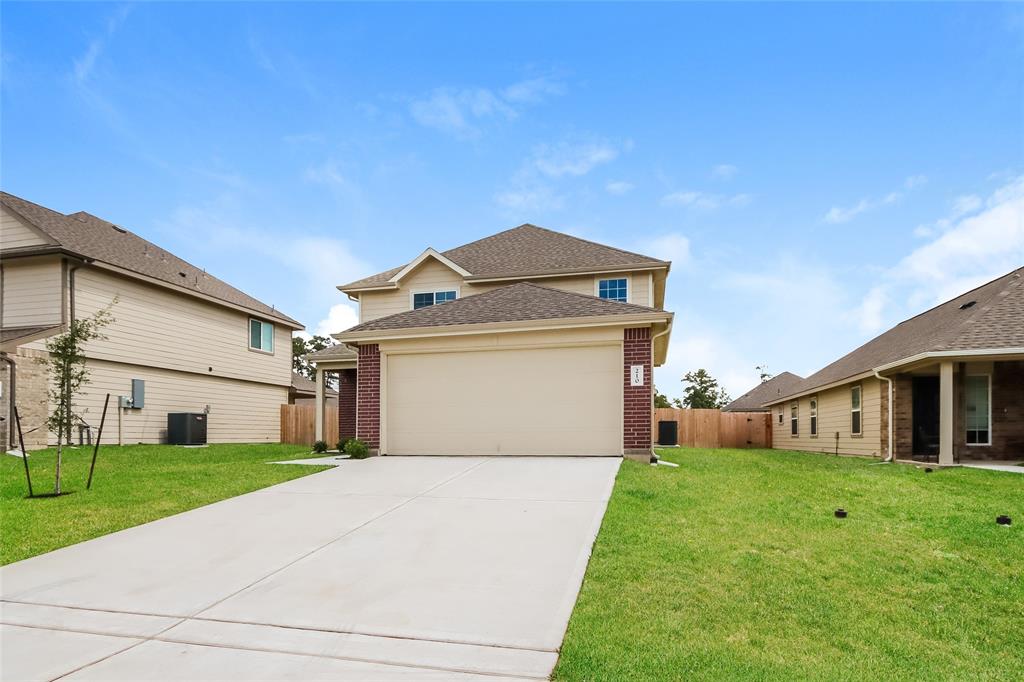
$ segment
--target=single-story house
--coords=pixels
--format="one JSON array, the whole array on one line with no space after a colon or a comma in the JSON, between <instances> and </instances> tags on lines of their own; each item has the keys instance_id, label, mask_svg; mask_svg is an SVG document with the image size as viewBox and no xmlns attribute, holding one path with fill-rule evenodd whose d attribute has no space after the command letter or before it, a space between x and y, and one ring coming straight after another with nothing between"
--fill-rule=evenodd
<instances>
[{"instance_id":1,"label":"single-story house","mask_svg":"<svg viewBox=\"0 0 1024 682\"><path fill-rule=\"evenodd\" d=\"M942 466L973 460L1024 460L1024 268L1020 268L903 322L798 383L788 394L764 402L773 412L773 448L833 452L909 460L937 461Z\"/></svg>"},{"instance_id":2,"label":"single-story house","mask_svg":"<svg viewBox=\"0 0 1024 682\"><path fill-rule=\"evenodd\" d=\"M299 405L312 405L316 403L317 395L317 386L315 382L303 375L293 372L291 386L289 390L288 404ZM338 395L337 391L332 388L324 386L323 398L327 400L337 399Z\"/></svg>"},{"instance_id":3,"label":"single-story house","mask_svg":"<svg viewBox=\"0 0 1024 682\"><path fill-rule=\"evenodd\" d=\"M359 325L332 335L348 350L326 349L332 358L311 354L319 372L334 371L340 374L339 407L340 434L357 436L382 455L596 455L650 457L653 406L652 368L665 362L673 315L663 309L668 262L530 225L524 225L442 252L429 248L405 265L337 287L359 304Z\"/></svg>"},{"instance_id":4,"label":"single-story house","mask_svg":"<svg viewBox=\"0 0 1024 682\"><path fill-rule=\"evenodd\" d=\"M789 372L783 372L762 382L752 389L720 409L724 412L767 412L771 409L764 404L774 399L789 394L792 390L804 378Z\"/></svg>"},{"instance_id":5,"label":"single-story house","mask_svg":"<svg viewBox=\"0 0 1024 682\"><path fill-rule=\"evenodd\" d=\"M140 443L165 443L169 412L204 413L208 442L276 442L280 440L280 404L287 402L291 384L291 335L303 324L124 228L85 212L64 214L6 193L0 193L0 440L6 449L18 445L11 400L18 407L27 450L56 443L56 437L44 424L51 407L47 391L51 378L37 359L47 357L45 340L66 330L71 320L87 317L111 305L112 323L102 331L105 337L88 343L84 351L90 378L75 403L86 424L72 433L74 441L96 436L106 395L112 395L102 440L109 442Z\"/></svg>"}]
</instances>

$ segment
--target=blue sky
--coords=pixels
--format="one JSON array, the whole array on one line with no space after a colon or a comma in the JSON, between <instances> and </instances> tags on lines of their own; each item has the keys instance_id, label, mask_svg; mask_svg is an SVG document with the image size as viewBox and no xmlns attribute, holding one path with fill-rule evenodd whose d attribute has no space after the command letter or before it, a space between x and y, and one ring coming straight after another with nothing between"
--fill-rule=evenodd
<instances>
[{"instance_id":1,"label":"blue sky","mask_svg":"<svg viewBox=\"0 0 1024 682\"><path fill-rule=\"evenodd\" d=\"M1024 264L1024 13L1020 6L993 4L354 5L342 4L19 4L2 4L2 185L5 190L64 212L84 210L117 222L303 321L311 332L341 331L355 316L334 285L406 262L428 246L443 250L526 221L673 260L666 306L677 313L669 363L655 374L660 391L679 396L681 373L705 366L736 396L756 382L755 364L807 375L908 315Z\"/></svg>"}]
</instances>

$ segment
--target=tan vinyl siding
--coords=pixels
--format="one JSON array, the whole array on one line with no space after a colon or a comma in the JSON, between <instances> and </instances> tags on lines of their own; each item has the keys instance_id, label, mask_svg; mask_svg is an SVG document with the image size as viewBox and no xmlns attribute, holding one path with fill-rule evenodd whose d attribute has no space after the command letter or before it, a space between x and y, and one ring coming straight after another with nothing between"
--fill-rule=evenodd
<instances>
[{"instance_id":1,"label":"tan vinyl siding","mask_svg":"<svg viewBox=\"0 0 1024 682\"><path fill-rule=\"evenodd\" d=\"M5 208L0 207L0 249L4 250L49 244L50 242L36 230L26 225L22 220Z\"/></svg>"},{"instance_id":2,"label":"tan vinyl siding","mask_svg":"<svg viewBox=\"0 0 1024 682\"><path fill-rule=\"evenodd\" d=\"M521 281L529 281L548 287L593 296L597 295L597 284L600 279L628 277L629 281L629 302L647 306L651 304L651 276L648 272L626 273L614 273L606 275L580 275L561 277L515 280L472 284L464 281L461 276L436 260L428 259L415 270L403 278L400 289L389 291L369 291L360 293L360 323L412 309L412 293L422 291L457 290L460 298L489 291Z\"/></svg>"},{"instance_id":3,"label":"tan vinyl siding","mask_svg":"<svg viewBox=\"0 0 1024 682\"><path fill-rule=\"evenodd\" d=\"M278 442L280 437L280 405L288 401L288 387L255 383L217 377L196 375L149 367L135 367L112 362L89 360L87 365L91 373L91 379L78 403L84 418L94 429L99 427L105 393L112 393L104 430L103 443L117 443L117 396L130 394L132 378L145 380L145 406L141 409L125 409L123 417L123 443L166 443L167 413L172 412L202 412L206 404L210 406L207 437L209 442Z\"/></svg>"},{"instance_id":4,"label":"tan vinyl siding","mask_svg":"<svg viewBox=\"0 0 1024 682\"><path fill-rule=\"evenodd\" d=\"M772 406L773 447L779 449L824 452L836 452L835 434L839 431L839 454L880 456L881 430L881 382L874 378L870 378L817 393L818 405L818 437L810 437L810 395L799 398L799 434L797 438L791 435L790 422L790 400ZM851 387L857 384L862 385L862 430L859 436L851 434ZM781 425L778 418L781 410L783 417Z\"/></svg>"},{"instance_id":5,"label":"tan vinyl siding","mask_svg":"<svg viewBox=\"0 0 1024 682\"><path fill-rule=\"evenodd\" d=\"M230 378L288 386L291 380L291 331L280 324L275 324L274 354L248 350L249 315L169 290L115 275L93 268L82 268L77 271L75 283L76 313L78 317L87 316L108 305L117 296L118 302L111 311L115 321L104 331L107 338L88 344L86 354L91 358L201 374L206 376Z\"/></svg>"},{"instance_id":6,"label":"tan vinyl siding","mask_svg":"<svg viewBox=\"0 0 1024 682\"><path fill-rule=\"evenodd\" d=\"M459 290L458 296L470 295L463 285L462 276L433 258L426 260L404 278L399 289L391 291L367 292L360 293L360 322L365 322L389 315L410 310L412 306L412 292L446 290Z\"/></svg>"},{"instance_id":7,"label":"tan vinyl siding","mask_svg":"<svg viewBox=\"0 0 1024 682\"><path fill-rule=\"evenodd\" d=\"M7 261L3 263L3 286L1 290L3 315L2 323L4 327L59 325L62 321L61 308L61 261L57 258L38 259L34 258Z\"/></svg>"}]
</instances>

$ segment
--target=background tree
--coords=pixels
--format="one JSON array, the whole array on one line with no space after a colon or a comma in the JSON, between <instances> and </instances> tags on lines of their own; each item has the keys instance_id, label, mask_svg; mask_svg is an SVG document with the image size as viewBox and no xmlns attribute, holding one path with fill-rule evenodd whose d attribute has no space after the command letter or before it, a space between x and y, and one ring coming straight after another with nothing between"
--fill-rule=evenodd
<instances>
[{"instance_id":1,"label":"background tree","mask_svg":"<svg viewBox=\"0 0 1024 682\"><path fill-rule=\"evenodd\" d=\"M730 402L730 398L726 391L718 385L718 381L711 376L704 368L689 372L681 379L686 385L682 402L683 407L695 409L716 409L722 407Z\"/></svg>"},{"instance_id":2,"label":"background tree","mask_svg":"<svg viewBox=\"0 0 1024 682\"><path fill-rule=\"evenodd\" d=\"M655 408L669 408L673 406L669 399L664 395L657 391L655 386L654 405Z\"/></svg>"},{"instance_id":3,"label":"background tree","mask_svg":"<svg viewBox=\"0 0 1024 682\"><path fill-rule=\"evenodd\" d=\"M75 399L83 386L89 383L89 373L83 352L83 345L94 340L106 339L101 330L115 320L110 311L117 301L116 297L107 307L96 312L92 317L72 320L67 331L51 338L45 344L49 356L38 360L47 368L50 381L48 392L49 401L54 407L46 422L47 429L57 433L57 446L54 494L61 495L62 455L64 443L70 444L73 426L86 423L76 411Z\"/></svg>"},{"instance_id":4,"label":"background tree","mask_svg":"<svg viewBox=\"0 0 1024 682\"><path fill-rule=\"evenodd\" d=\"M759 372L759 374L761 383L765 383L774 377L768 370L767 365L759 365L754 368Z\"/></svg>"},{"instance_id":5,"label":"background tree","mask_svg":"<svg viewBox=\"0 0 1024 682\"><path fill-rule=\"evenodd\" d=\"M315 367L313 363L302 358L303 355L318 351L336 344L330 337L324 336L316 335L307 340L299 336L292 336L292 361L293 371L311 380L315 381Z\"/></svg>"}]
</instances>

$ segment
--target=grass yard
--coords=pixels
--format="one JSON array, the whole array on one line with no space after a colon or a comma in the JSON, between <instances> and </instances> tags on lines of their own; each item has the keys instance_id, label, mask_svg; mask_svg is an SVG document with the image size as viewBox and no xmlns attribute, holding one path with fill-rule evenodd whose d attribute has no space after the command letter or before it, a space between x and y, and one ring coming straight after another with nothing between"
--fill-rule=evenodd
<instances>
[{"instance_id":1,"label":"grass yard","mask_svg":"<svg viewBox=\"0 0 1024 682\"><path fill-rule=\"evenodd\" d=\"M327 467L270 465L265 462L308 457L309 447L277 444L236 445L220 444L199 449L162 445L142 445L101 448L91 490L85 490L92 448L67 449L63 458L63 490L71 494L28 499L22 459L0 454L0 564L10 563L102 535L323 470ZM52 493L54 481L55 449L32 452L29 457L34 493Z\"/></svg>"},{"instance_id":2,"label":"grass yard","mask_svg":"<svg viewBox=\"0 0 1024 682\"><path fill-rule=\"evenodd\" d=\"M1024 656L1024 475L964 469L927 472L909 465L875 465L863 459L767 450L662 450L663 459L681 464L678 469L624 462L568 630L554 680L749 679L1020 679ZM1015 525L1006 528L995 524L997 514L1010 514ZM850 512L847 519L833 518L837 506Z\"/></svg>"}]
</instances>

